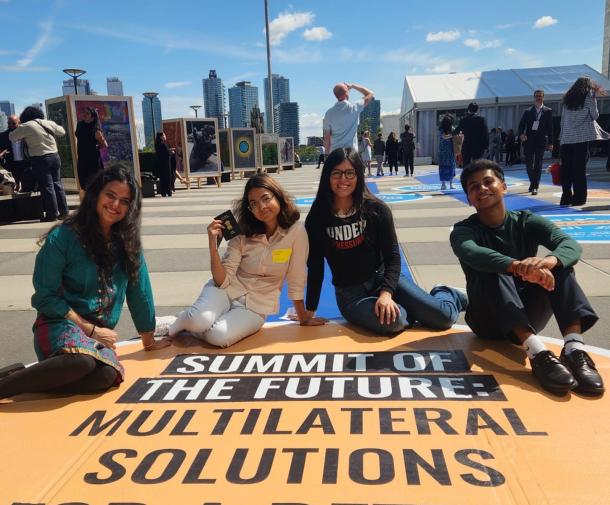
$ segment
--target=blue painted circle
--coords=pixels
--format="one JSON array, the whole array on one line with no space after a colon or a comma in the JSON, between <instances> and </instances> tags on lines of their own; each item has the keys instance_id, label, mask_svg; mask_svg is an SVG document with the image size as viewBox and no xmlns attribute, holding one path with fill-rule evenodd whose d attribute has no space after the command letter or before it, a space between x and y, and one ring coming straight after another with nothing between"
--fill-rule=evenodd
<instances>
[{"instance_id":1,"label":"blue painted circle","mask_svg":"<svg viewBox=\"0 0 610 505\"><path fill-rule=\"evenodd\" d=\"M249 142L245 141L240 141L238 147L241 153L246 153L249 151L250 147L250 146Z\"/></svg>"}]
</instances>

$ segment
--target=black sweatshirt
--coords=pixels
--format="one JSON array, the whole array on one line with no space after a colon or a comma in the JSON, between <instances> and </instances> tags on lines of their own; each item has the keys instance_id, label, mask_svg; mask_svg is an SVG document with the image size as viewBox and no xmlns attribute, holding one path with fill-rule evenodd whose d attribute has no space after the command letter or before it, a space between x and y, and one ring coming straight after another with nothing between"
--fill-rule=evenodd
<instances>
[{"instance_id":1,"label":"black sweatshirt","mask_svg":"<svg viewBox=\"0 0 610 505\"><path fill-rule=\"evenodd\" d=\"M381 289L394 293L401 270L401 259L391 211L387 205L378 200L369 200L364 203L362 210L346 218L332 216L325 225L310 214L307 218L306 225L309 241L308 273L306 303L307 310L317 310L324 274L324 257L328 262L333 276L332 283L338 287L347 287L363 283L371 278L380 268L384 268L384 278Z\"/></svg>"}]
</instances>

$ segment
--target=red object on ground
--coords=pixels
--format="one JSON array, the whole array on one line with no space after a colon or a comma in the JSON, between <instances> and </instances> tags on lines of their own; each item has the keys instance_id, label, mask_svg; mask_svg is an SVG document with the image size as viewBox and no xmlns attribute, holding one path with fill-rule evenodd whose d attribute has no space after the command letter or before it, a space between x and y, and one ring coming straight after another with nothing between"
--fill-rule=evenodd
<instances>
[{"instance_id":1,"label":"red object on ground","mask_svg":"<svg viewBox=\"0 0 610 505\"><path fill-rule=\"evenodd\" d=\"M550 172L552 179L552 183L559 186L562 184L561 181L561 167L560 163L553 163L548 167L548 171Z\"/></svg>"}]
</instances>

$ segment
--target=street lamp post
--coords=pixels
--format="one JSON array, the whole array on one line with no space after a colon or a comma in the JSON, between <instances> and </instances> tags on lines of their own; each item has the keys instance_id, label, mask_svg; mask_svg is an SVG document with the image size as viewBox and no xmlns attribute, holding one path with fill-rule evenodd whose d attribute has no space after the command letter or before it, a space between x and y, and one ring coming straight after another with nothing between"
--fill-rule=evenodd
<instances>
[{"instance_id":1,"label":"street lamp post","mask_svg":"<svg viewBox=\"0 0 610 505\"><path fill-rule=\"evenodd\" d=\"M269 105L269 110L270 118L268 118L271 129L270 133L275 133L273 103L273 92L272 79L271 64L270 41L269 27L268 14L268 0L264 0L265 21L266 33L266 45L267 59L268 81Z\"/></svg>"},{"instance_id":2,"label":"street lamp post","mask_svg":"<svg viewBox=\"0 0 610 505\"><path fill-rule=\"evenodd\" d=\"M155 119L153 103L154 98L158 97L158 92L144 92L143 95L149 99L150 103L152 119L153 137L153 143L154 143L156 135Z\"/></svg>"},{"instance_id":3,"label":"street lamp post","mask_svg":"<svg viewBox=\"0 0 610 505\"><path fill-rule=\"evenodd\" d=\"M199 105L191 105L190 108L194 111L196 119L198 116L198 110L203 106Z\"/></svg>"},{"instance_id":4,"label":"street lamp post","mask_svg":"<svg viewBox=\"0 0 610 505\"><path fill-rule=\"evenodd\" d=\"M77 89L77 78L85 74L87 72L84 70L80 69L66 68L68 69L63 69L62 72L66 74L72 78L73 80L75 96L76 95L78 94Z\"/></svg>"}]
</instances>

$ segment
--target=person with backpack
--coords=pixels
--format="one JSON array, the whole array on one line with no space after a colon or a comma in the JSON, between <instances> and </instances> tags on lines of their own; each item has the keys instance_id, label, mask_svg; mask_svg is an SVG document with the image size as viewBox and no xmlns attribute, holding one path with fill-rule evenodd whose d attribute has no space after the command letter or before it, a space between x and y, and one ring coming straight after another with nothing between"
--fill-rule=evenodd
<instances>
[{"instance_id":1,"label":"person with backpack","mask_svg":"<svg viewBox=\"0 0 610 505\"><path fill-rule=\"evenodd\" d=\"M69 211L65 192L60 177L61 160L59 156L55 137L65 135L65 129L53 121L44 118L44 113L40 108L33 106L27 106L20 115L20 124L8 135L11 142L20 140L25 141L26 151L31 163L34 176L37 181L41 194L44 213L43 221L48 222L66 217Z\"/></svg>"}]
</instances>

